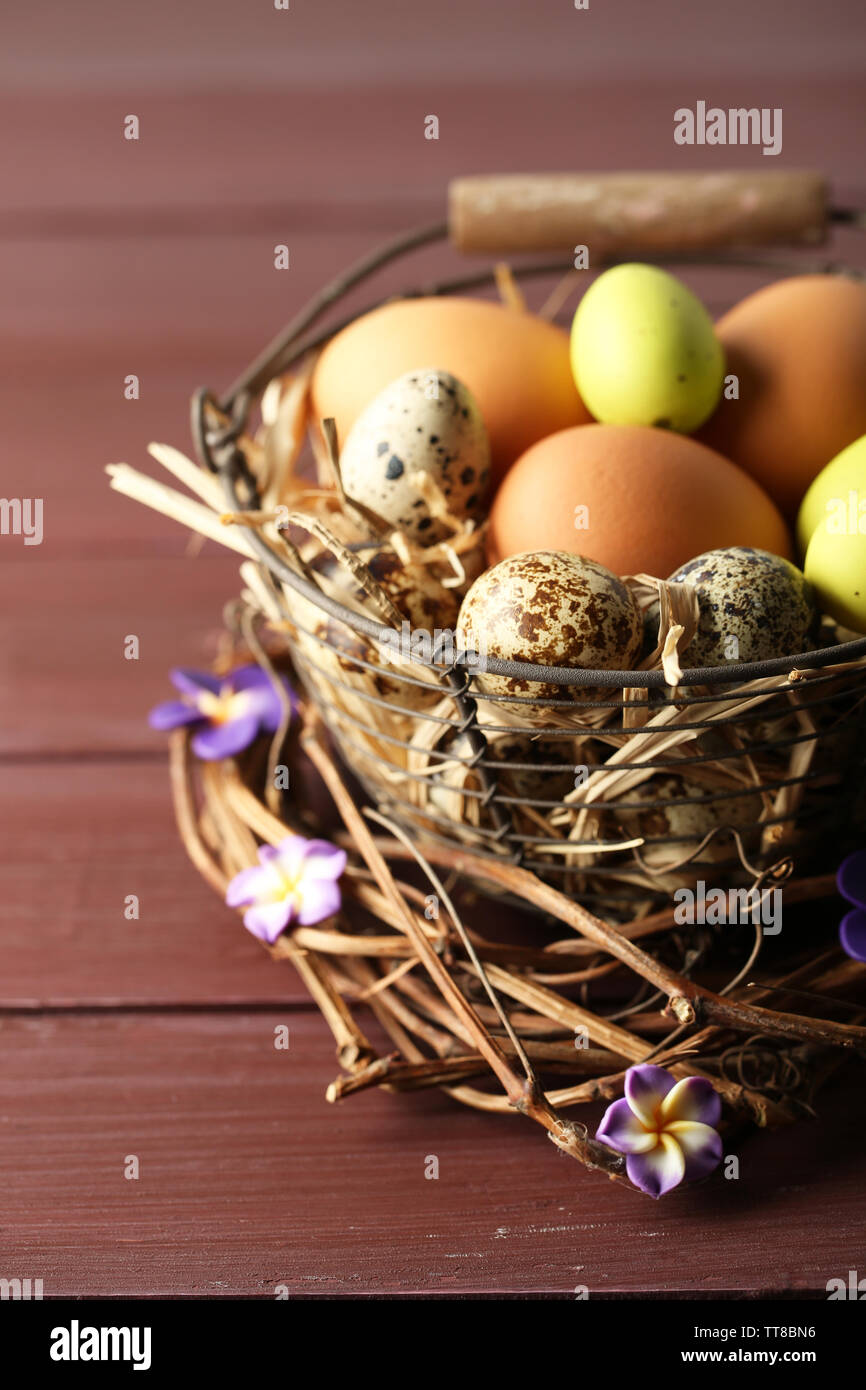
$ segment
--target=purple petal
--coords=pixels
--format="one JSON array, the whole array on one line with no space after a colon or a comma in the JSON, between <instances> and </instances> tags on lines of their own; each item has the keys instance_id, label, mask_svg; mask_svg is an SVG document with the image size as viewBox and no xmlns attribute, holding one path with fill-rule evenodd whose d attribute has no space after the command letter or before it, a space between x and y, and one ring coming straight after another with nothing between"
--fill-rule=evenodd
<instances>
[{"instance_id":1,"label":"purple petal","mask_svg":"<svg viewBox=\"0 0 866 1390\"><path fill-rule=\"evenodd\" d=\"M274 734L282 722L285 707L271 687L268 691L252 692L249 697L250 701L248 708L257 718L261 731Z\"/></svg>"},{"instance_id":2,"label":"purple petal","mask_svg":"<svg viewBox=\"0 0 866 1390\"><path fill-rule=\"evenodd\" d=\"M176 689L184 694L195 697L204 691L214 694L219 694L222 682L219 678L209 673L199 671L189 668L174 668L169 673L170 678Z\"/></svg>"},{"instance_id":3,"label":"purple petal","mask_svg":"<svg viewBox=\"0 0 866 1390\"><path fill-rule=\"evenodd\" d=\"M307 842L304 858L304 873L312 878L336 880L341 876L345 869L347 861L346 851L326 841L320 840L311 840Z\"/></svg>"},{"instance_id":4,"label":"purple petal","mask_svg":"<svg viewBox=\"0 0 866 1390\"><path fill-rule=\"evenodd\" d=\"M244 715L238 718L204 728L193 737L192 748L196 755L205 760L217 760L233 756L249 746L257 737L259 725L254 715Z\"/></svg>"},{"instance_id":5,"label":"purple petal","mask_svg":"<svg viewBox=\"0 0 866 1390\"><path fill-rule=\"evenodd\" d=\"M160 703L151 710L148 717L148 722L151 728L158 730L168 730L201 721L202 717L200 711L188 703L178 700L171 700Z\"/></svg>"},{"instance_id":6,"label":"purple petal","mask_svg":"<svg viewBox=\"0 0 866 1390\"><path fill-rule=\"evenodd\" d=\"M661 1134L657 1146L645 1153L627 1155L626 1170L631 1182L653 1198L658 1198L679 1184L685 1176L685 1160L682 1148L671 1135Z\"/></svg>"},{"instance_id":7,"label":"purple petal","mask_svg":"<svg viewBox=\"0 0 866 1390\"><path fill-rule=\"evenodd\" d=\"M338 885L331 880L319 879L305 880L299 885L298 894L300 904L297 919L301 925L313 925L330 917L339 911L341 904L341 893Z\"/></svg>"},{"instance_id":8,"label":"purple petal","mask_svg":"<svg viewBox=\"0 0 866 1390\"><path fill-rule=\"evenodd\" d=\"M254 664L248 664L232 671L227 679L233 691L242 691L262 689L273 689L273 682L268 672ZM292 694L287 682L282 678L278 678L288 694Z\"/></svg>"},{"instance_id":9,"label":"purple petal","mask_svg":"<svg viewBox=\"0 0 866 1390\"><path fill-rule=\"evenodd\" d=\"M257 897L262 877L262 872L260 866L253 866L240 871L230 882L227 887L225 900L228 906L233 907L254 903Z\"/></svg>"},{"instance_id":10,"label":"purple petal","mask_svg":"<svg viewBox=\"0 0 866 1390\"><path fill-rule=\"evenodd\" d=\"M661 1119L667 1125L674 1121L687 1121L698 1122L707 1126L716 1126L721 1118L721 1100L709 1080L701 1077L687 1077L674 1085L665 1098L661 1107Z\"/></svg>"},{"instance_id":11,"label":"purple petal","mask_svg":"<svg viewBox=\"0 0 866 1390\"><path fill-rule=\"evenodd\" d=\"M675 1084L674 1078L663 1068L649 1064L630 1067L625 1074L625 1094L630 1107L648 1128L656 1128L661 1102Z\"/></svg>"},{"instance_id":12,"label":"purple petal","mask_svg":"<svg viewBox=\"0 0 866 1390\"><path fill-rule=\"evenodd\" d=\"M263 668L254 663L248 663L231 670L226 680L233 691L252 689L271 684L270 676Z\"/></svg>"},{"instance_id":13,"label":"purple petal","mask_svg":"<svg viewBox=\"0 0 866 1390\"><path fill-rule=\"evenodd\" d=\"M605 1112L596 1134L596 1139L620 1153L631 1154L646 1152L658 1143L657 1133L647 1131L630 1107L627 1099L621 1099L612 1103Z\"/></svg>"},{"instance_id":14,"label":"purple petal","mask_svg":"<svg viewBox=\"0 0 866 1390\"><path fill-rule=\"evenodd\" d=\"M308 842L304 837L298 834L292 834L281 840L275 848L269 846L263 847L264 851L272 849L272 853L260 853L263 863L275 858L279 860L280 866L290 879L294 879L300 875Z\"/></svg>"},{"instance_id":15,"label":"purple petal","mask_svg":"<svg viewBox=\"0 0 866 1390\"><path fill-rule=\"evenodd\" d=\"M671 1135L679 1145L683 1153L685 1161L684 1181L690 1182L704 1177L716 1168L722 1158L722 1140L716 1130L706 1124L686 1121L678 1121L668 1127L667 1133Z\"/></svg>"},{"instance_id":16,"label":"purple petal","mask_svg":"<svg viewBox=\"0 0 866 1390\"><path fill-rule=\"evenodd\" d=\"M861 850L850 855L842 862L837 873L837 885L839 893L849 902L856 907L866 908L866 850Z\"/></svg>"},{"instance_id":17,"label":"purple petal","mask_svg":"<svg viewBox=\"0 0 866 1390\"><path fill-rule=\"evenodd\" d=\"M843 948L850 957L859 962L866 963L866 911L859 909L854 909L845 916L840 924L839 933L840 942Z\"/></svg>"},{"instance_id":18,"label":"purple petal","mask_svg":"<svg viewBox=\"0 0 866 1390\"><path fill-rule=\"evenodd\" d=\"M275 732L281 724L284 710L284 702L269 675L257 666L249 665L240 668L232 673L230 680L232 689L237 692L244 692L248 697L247 709L257 716L263 728L268 732ZM279 683L288 700L293 714L297 711L297 700L287 682L280 677Z\"/></svg>"},{"instance_id":19,"label":"purple petal","mask_svg":"<svg viewBox=\"0 0 866 1390\"><path fill-rule=\"evenodd\" d=\"M292 908L288 900L249 907L243 918L245 927L258 938L272 944L289 924L292 918Z\"/></svg>"}]
</instances>

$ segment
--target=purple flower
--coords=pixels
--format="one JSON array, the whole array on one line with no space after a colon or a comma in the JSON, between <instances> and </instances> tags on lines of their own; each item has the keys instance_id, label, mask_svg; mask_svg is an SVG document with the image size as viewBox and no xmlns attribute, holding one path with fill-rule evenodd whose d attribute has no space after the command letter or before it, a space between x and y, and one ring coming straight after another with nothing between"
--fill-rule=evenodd
<instances>
[{"instance_id":1,"label":"purple flower","mask_svg":"<svg viewBox=\"0 0 866 1390\"><path fill-rule=\"evenodd\" d=\"M269 675L255 664L238 667L223 678L185 668L176 668L170 672L170 678L181 698L160 703L149 714L150 727L160 730L173 729L185 725L196 726L191 748L203 760L217 760L233 756L245 749L263 732L273 733L279 728L283 711L283 702ZM297 707L296 697L286 681L280 681L294 713Z\"/></svg>"},{"instance_id":2,"label":"purple flower","mask_svg":"<svg viewBox=\"0 0 866 1390\"><path fill-rule=\"evenodd\" d=\"M837 890L853 907L842 920L839 931L841 945L848 955L859 962L866 963L866 849L850 854L842 863L837 873Z\"/></svg>"},{"instance_id":3,"label":"purple flower","mask_svg":"<svg viewBox=\"0 0 866 1390\"><path fill-rule=\"evenodd\" d=\"M625 1097L609 1106L596 1133L596 1138L618 1152L626 1155L626 1168L629 1179L648 1195L658 1198L682 1182L704 1177L716 1167L722 1156L722 1141L715 1128L721 1116L721 1102L710 1081L697 1077L688 1077L678 1082L663 1068L647 1064L630 1067L625 1074Z\"/></svg>"},{"instance_id":4,"label":"purple flower","mask_svg":"<svg viewBox=\"0 0 866 1390\"><path fill-rule=\"evenodd\" d=\"M259 864L242 870L229 882L225 901L232 907L247 906L243 923L253 935L272 944L292 921L304 926L315 924L335 914L340 909L341 895L337 881L345 869L347 858L345 851L324 840L308 840L299 835L290 835L275 847L266 845L258 849Z\"/></svg>"}]
</instances>

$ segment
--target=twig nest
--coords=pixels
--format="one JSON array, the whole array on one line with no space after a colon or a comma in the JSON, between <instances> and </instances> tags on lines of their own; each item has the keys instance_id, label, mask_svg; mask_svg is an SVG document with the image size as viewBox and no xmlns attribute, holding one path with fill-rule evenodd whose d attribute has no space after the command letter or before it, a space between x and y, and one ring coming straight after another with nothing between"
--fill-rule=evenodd
<instances>
[{"instance_id":1,"label":"twig nest","mask_svg":"<svg viewBox=\"0 0 866 1390\"><path fill-rule=\"evenodd\" d=\"M486 429L478 405L466 386L450 373L431 367L410 372L396 379L371 402L354 423L341 452L340 469L347 496L372 510L411 540L424 545L450 534L446 520L432 513L428 496L419 484L418 474L431 477L454 520L481 519L490 476L490 450Z\"/></svg>"},{"instance_id":2,"label":"twig nest","mask_svg":"<svg viewBox=\"0 0 866 1390\"><path fill-rule=\"evenodd\" d=\"M818 618L812 589L799 569L788 561L767 551L741 546L709 551L687 562L671 578L670 582L692 586L696 591L700 610L698 628L683 657L683 666L695 668L758 661L796 654L813 646Z\"/></svg>"},{"instance_id":3,"label":"twig nest","mask_svg":"<svg viewBox=\"0 0 866 1390\"><path fill-rule=\"evenodd\" d=\"M460 609L457 634L460 646L477 655L475 689L488 696L528 696L535 699L602 698L599 687L574 685L567 686L493 674L484 669L487 654L515 662L588 669L630 670L641 645L643 626L637 604L626 584L597 562L561 551L540 551L518 555L502 561L479 577L469 590ZM521 705L521 715L532 712Z\"/></svg>"}]
</instances>

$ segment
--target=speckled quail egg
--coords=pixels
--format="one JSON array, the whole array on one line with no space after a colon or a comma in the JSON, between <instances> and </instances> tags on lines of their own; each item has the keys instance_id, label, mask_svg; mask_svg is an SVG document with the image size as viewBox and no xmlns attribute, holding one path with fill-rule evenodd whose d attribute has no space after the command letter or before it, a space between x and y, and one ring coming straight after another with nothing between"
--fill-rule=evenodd
<instances>
[{"instance_id":1,"label":"speckled quail egg","mask_svg":"<svg viewBox=\"0 0 866 1390\"><path fill-rule=\"evenodd\" d=\"M666 841L644 844L638 853L653 870L676 864L694 851L708 833L720 827L733 827L747 844L759 833L758 820L761 813L761 801L757 795L725 796L713 800L713 789L674 774L653 777L618 797L611 807L622 830L627 837L643 836L652 841ZM721 831L694 857L701 862L714 862L736 857L736 850L730 835ZM654 803L648 809L630 811L624 808L634 803Z\"/></svg>"},{"instance_id":2,"label":"speckled quail egg","mask_svg":"<svg viewBox=\"0 0 866 1390\"><path fill-rule=\"evenodd\" d=\"M561 551L538 551L510 557L484 573L473 584L462 603L458 620L458 641L467 650L481 654L475 685L479 692L494 696L527 696L537 699L591 698L602 695L598 687L564 686L497 675L484 671L484 656L540 665L621 670L630 669L641 642L642 620L633 596L623 581L595 561Z\"/></svg>"},{"instance_id":3,"label":"speckled quail egg","mask_svg":"<svg viewBox=\"0 0 866 1390\"><path fill-rule=\"evenodd\" d=\"M444 586L431 566L415 565L405 566L395 551L385 548L372 553L362 552L365 566L371 577L412 627L432 632L434 628L451 629L455 626L459 604L459 595L455 589ZM362 583L339 565L330 554L318 556L311 564L312 571L326 581L328 591L335 597L356 608L364 608L365 589Z\"/></svg>"},{"instance_id":4,"label":"speckled quail egg","mask_svg":"<svg viewBox=\"0 0 866 1390\"><path fill-rule=\"evenodd\" d=\"M451 374L435 368L423 368L407 373L387 386L358 417L343 445L340 461L343 484L349 497L365 505L416 542L427 545L448 533L440 519L432 515L428 503L412 479L416 472L426 472L437 485L455 519L480 518L489 480L490 452L486 429L478 406L467 388Z\"/></svg>"},{"instance_id":5,"label":"speckled quail egg","mask_svg":"<svg viewBox=\"0 0 866 1390\"><path fill-rule=\"evenodd\" d=\"M413 628L432 633L435 629L452 630L455 626L460 599L455 589L444 587L430 568L420 565L404 566L396 554L384 549L368 561L368 567L372 576L382 587L397 608Z\"/></svg>"},{"instance_id":6,"label":"speckled quail egg","mask_svg":"<svg viewBox=\"0 0 866 1390\"><path fill-rule=\"evenodd\" d=\"M698 630L683 655L683 665L691 668L720 666L732 663L745 663L793 655L811 647L818 617L812 589L799 569L787 560L763 550L740 547L711 550L687 562L670 577L670 582L693 585L697 591L700 613Z\"/></svg>"}]
</instances>

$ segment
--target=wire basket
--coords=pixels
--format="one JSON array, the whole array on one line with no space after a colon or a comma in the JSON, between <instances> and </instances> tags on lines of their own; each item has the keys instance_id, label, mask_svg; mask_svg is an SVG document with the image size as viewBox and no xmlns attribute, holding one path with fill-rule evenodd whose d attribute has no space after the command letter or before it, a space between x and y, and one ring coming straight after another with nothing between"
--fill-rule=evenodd
<instances>
[{"instance_id":1,"label":"wire basket","mask_svg":"<svg viewBox=\"0 0 866 1390\"><path fill-rule=\"evenodd\" d=\"M333 1032L341 1071L326 1093L331 1101L378 1086L397 1091L442 1086L452 1099L489 1113L521 1113L538 1123L562 1151L617 1181L628 1182L627 1164L567 1110L621 1095L628 1067L648 1062L709 1082L724 1104L723 1125L784 1123L810 1113L816 1090L846 1057L866 1055L862 966L842 953L830 922L809 918L811 904L834 893L834 876L815 871L829 841L837 858L863 818L865 637L841 643L827 627L824 647L773 661L671 672L670 664L626 672L530 666L488 656L483 668L447 641L461 593L484 563L472 533L454 540L462 581L446 585L438 561L373 537L340 486L336 439L326 424L321 443L337 484L326 493L289 485L290 499L310 502L273 515L286 483L268 452L297 457L303 430L304 369L280 384L353 316L317 328L319 316L376 271L445 235L439 225L397 239L325 288L219 401L203 389L193 399L192 428L203 470L166 445L150 451L200 502L120 464L111 468L115 488L238 551L245 588L232 606L219 675L253 658L271 675L300 676L306 691L299 718L286 718L271 740L259 739L242 755L211 762L194 757L188 731L172 736L172 788L179 831L193 863L221 896L263 849L295 833L334 836L350 854L342 889L347 911L317 926L292 925L267 949L294 965ZM765 241L783 225L811 240L820 214L820 180L784 177L654 178L654 206L668 206L689 235L664 261L840 273L763 254L714 255L744 230ZM719 888L747 882L759 906L784 883L786 909L802 903L807 925L767 944L759 915L721 932L707 922L678 925L671 894L703 877ZM475 885L538 914L510 935L499 913L475 913ZM502 281L496 266L406 293L448 295ZM326 818L303 796L305 755L330 796ZM573 276L572 264L547 259L515 266L514 277ZM645 210L645 179L613 175L615 199L634 196ZM633 589L641 607L672 602L662 583L643 581ZM527 689L506 696L484 686L488 676L517 678ZM412 640L432 613L444 637L432 647ZM292 795L276 791L275 761L290 764ZM346 768L360 780L374 804L360 810ZM536 244L538 203L533 196L522 203ZM508 250L520 246L520 216L508 223ZM372 1013L384 1041L370 1038L360 1012ZM751 978L766 945L771 975ZM627 240L603 258L640 254ZM475 210L483 225L490 200L484 189ZM659 228L650 250L670 248ZM426 912L430 892L442 911Z\"/></svg>"},{"instance_id":2,"label":"wire basket","mask_svg":"<svg viewBox=\"0 0 866 1390\"><path fill-rule=\"evenodd\" d=\"M317 562L289 543L286 528L275 543L253 526L248 533L253 550L274 580L269 595L259 596L273 623L284 631L292 659L348 765L381 808L427 843L454 844L528 868L615 919L658 907L677 886L709 876L720 885L751 881L787 853L807 865L851 833L864 766L863 675L866 637L840 643L825 629L825 647L773 660L683 671L674 689L664 669L621 671L539 667L487 656L484 674L516 678L527 693L491 695L469 654L456 650L451 638L461 589L435 584L431 606L440 616L439 646L411 628L411 579L422 571L400 571L401 589L388 580L398 568L388 546L348 527L345 544L317 526ZM351 317L320 331L312 327L322 312L388 263L446 235L438 225L403 236L369 257L321 293L219 401L203 390L193 400L193 431L201 460L221 481L226 504L239 519L258 513L263 499L246 445L251 411L268 385L316 350ZM660 261L853 274L835 265L805 266L771 255L678 255ZM497 267L406 292L404 297L457 292L496 283ZM322 581L322 554L349 574L357 602L340 601ZM517 278L568 273L570 266L548 260L515 266ZM484 566L479 554L465 553L469 575ZM394 660L394 628L401 628L400 659Z\"/></svg>"}]
</instances>

